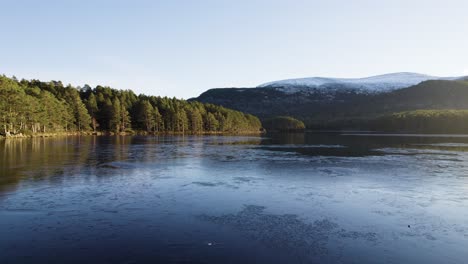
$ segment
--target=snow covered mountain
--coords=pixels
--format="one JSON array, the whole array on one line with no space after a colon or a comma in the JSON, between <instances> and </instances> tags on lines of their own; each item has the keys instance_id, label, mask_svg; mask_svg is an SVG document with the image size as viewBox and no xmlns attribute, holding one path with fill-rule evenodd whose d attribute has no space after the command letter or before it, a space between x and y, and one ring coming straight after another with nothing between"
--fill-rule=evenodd
<instances>
[{"instance_id":1,"label":"snow covered mountain","mask_svg":"<svg viewBox=\"0 0 468 264\"><path fill-rule=\"evenodd\" d=\"M256 88L219 88L211 89L203 93L198 97L190 100L219 105L255 115L262 119L266 119L277 116L291 116L305 122L308 127L320 129L327 128L333 129L350 127L355 128L367 120L372 120L380 116L406 111L421 110L457 109L462 110L468 109L468 78L443 78L411 73L398 73L358 79L312 78L281 81L266 84Z\"/></svg>"},{"instance_id":2,"label":"snow covered mountain","mask_svg":"<svg viewBox=\"0 0 468 264\"><path fill-rule=\"evenodd\" d=\"M259 88L275 88L278 90L289 94L299 92L315 91L320 90L327 91L334 91L351 90L366 93L374 93L387 92L412 86L428 80L456 80L464 77L441 77L431 76L417 73L401 72L362 78L332 78L318 77L282 80L267 83L257 86Z\"/></svg>"}]
</instances>

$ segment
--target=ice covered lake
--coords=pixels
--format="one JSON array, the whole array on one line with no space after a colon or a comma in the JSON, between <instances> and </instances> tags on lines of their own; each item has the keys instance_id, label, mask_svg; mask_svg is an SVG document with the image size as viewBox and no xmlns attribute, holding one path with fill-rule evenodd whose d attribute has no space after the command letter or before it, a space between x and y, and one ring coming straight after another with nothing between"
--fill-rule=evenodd
<instances>
[{"instance_id":1,"label":"ice covered lake","mask_svg":"<svg viewBox=\"0 0 468 264\"><path fill-rule=\"evenodd\" d=\"M310 133L302 134L250 136L73 137L0 140L0 263L315 263L466 263L468 256L468 137L444 135L386 135Z\"/></svg>"}]
</instances>

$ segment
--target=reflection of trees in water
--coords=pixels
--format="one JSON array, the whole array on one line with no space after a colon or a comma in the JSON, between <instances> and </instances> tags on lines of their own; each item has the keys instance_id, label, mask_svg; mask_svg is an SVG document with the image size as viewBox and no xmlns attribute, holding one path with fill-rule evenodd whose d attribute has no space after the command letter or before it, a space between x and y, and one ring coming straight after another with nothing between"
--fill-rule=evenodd
<instances>
[{"instance_id":1,"label":"reflection of trees in water","mask_svg":"<svg viewBox=\"0 0 468 264\"><path fill-rule=\"evenodd\" d=\"M184 136L161 136L133 137L125 136L101 137L97 136L40 138L17 138L0 141L0 192L12 190L22 181L64 181L75 175L80 175L81 179L86 180L97 177L109 175L114 173L113 169L123 169L127 170L135 166L129 163L140 162L152 163L164 159L183 159L189 156L202 157L213 144L249 144L258 143L259 139L252 139L240 137L206 136Z\"/></svg>"},{"instance_id":2,"label":"reflection of trees in water","mask_svg":"<svg viewBox=\"0 0 468 264\"><path fill-rule=\"evenodd\" d=\"M159 144L171 139L169 145L184 145L188 142L187 137L140 137L118 136L113 137L85 136L72 136L68 137L42 138L21 138L9 139L0 141L0 192L12 190L22 181L63 181L72 176L79 175L84 181L92 177L108 175L107 171L111 168L117 169L128 168L117 163L124 161L155 161L158 154L164 151ZM177 152L182 151L175 148Z\"/></svg>"},{"instance_id":3,"label":"reflection of trees in water","mask_svg":"<svg viewBox=\"0 0 468 264\"><path fill-rule=\"evenodd\" d=\"M273 140L273 143L284 144L305 144L306 142L306 133L302 133L298 132L299 133L274 133L271 135Z\"/></svg>"},{"instance_id":4,"label":"reflection of trees in water","mask_svg":"<svg viewBox=\"0 0 468 264\"><path fill-rule=\"evenodd\" d=\"M268 135L264 137L212 136L148 136L144 137L116 136L112 137L100 136L42 138L10 139L0 141L0 192L13 188L21 181L64 181L77 174L84 180L114 174L114 169L125 170L137 168L137 163L152 163L189 158L194 158L189 162L210 162L210 158L231 161L241 157L254 160L263 158L257 156L257 152L246 152L244 148L234 145L257 145L268 150L292 152L309 156L341 156L346 157L376 155L385 155L389 153L375 150L384 148L397 149L431 150L468 151L468 138L416 137L386 136L359 136L343 135L339 133L291 133ZM411 152L406 155L416 155L420 152ZM53 177L58 175L62 177Z\"/></svg>"},{"instance_id":5,"label":"reflection of trees in water","mask_svg":"<svg viewBox=\"0 0 468 264\"><path fill-rule=\"evenodd\" d=\"M0 191L7 191L23 180L51 180L53 176L64 174L65 169L71 174L81 169L88 159L91 152L91 149L95 147L95 137L62 137L58 138L30 138L20 139L20 138L4 140L0 142Z\"/></svg>"},{"instance_id":6,"label":"reflection of trees in water","mask_svg":"<svg viewBox=\"0 0 468 264\"><path fill-rule=\"evenodd\" d=\"M271 133L262 139L261 149L266 149L271 151L288 152L309 156L354 157L379 156L391 154L397 154L391 149L398 149L406 151L398 151L398 154L405 155L418 155L438 151L449 151L468 152L468 137L452 135L432 135L428 134L424 135L411 134L407 135L401 134L388 134L345 132L309 132L305 133ZM390 151L382 151L384 149Z\"/></svg>"},{"instance_id":7,"label":"reflection of trees in water","mask_svg":"<svg viewBox=\"0 0 468 264\"><path fill-rule=\"evenodd\" d=\"M128 159L129 153L129 146L131 143L131 137L121 136L118 136L114 137L115 141L113 143L114 149L113 156L112 160L118 160L116 161L124 160Z\"/></svg>"}]
</instances>

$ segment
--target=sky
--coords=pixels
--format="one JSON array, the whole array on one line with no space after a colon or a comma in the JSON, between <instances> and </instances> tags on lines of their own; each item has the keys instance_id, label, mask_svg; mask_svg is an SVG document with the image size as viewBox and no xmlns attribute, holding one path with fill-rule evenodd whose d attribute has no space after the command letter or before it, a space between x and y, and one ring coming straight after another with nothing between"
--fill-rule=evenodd
<instances>
[{"instance_id":1,"label":"sky","mask_svg":"<svg viewBox=\"0 0 468 264\"><path fill-rule=\"evenodd\" d=\"M28 79L57 80L77 86L98 84L119 89L129 89L149 95L173 96L186 99L197 96L208 89L223 87L254 87L263 83L283 79L318 76L331 77L361 77L396 72L415 72L439 76L453 76L468 75L468 0L329 0L325 1L277 0L76 0L0 0L0 23L2 30L0 41L0 74Z\"/></svg>"}]
</instances>

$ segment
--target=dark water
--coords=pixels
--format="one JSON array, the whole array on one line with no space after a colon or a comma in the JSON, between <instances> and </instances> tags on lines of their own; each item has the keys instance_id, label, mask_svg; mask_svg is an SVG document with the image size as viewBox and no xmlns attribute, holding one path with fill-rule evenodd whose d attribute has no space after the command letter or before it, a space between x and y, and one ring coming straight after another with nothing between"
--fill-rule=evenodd
<instances>
[{"instance_id":1,"label":"dark water","mask_svg":"<svg viewBox=\"0 0 468 264\"><path fill-rule=\"evenodd\" d=\"M316 134L311 133L260 137L197 136L173 137L73 137L49 139L33 139L0 141L0 263L325 263L467 263L468 257L468 137Z\"/></svg>"}]
</instances>

